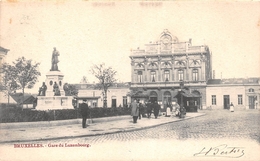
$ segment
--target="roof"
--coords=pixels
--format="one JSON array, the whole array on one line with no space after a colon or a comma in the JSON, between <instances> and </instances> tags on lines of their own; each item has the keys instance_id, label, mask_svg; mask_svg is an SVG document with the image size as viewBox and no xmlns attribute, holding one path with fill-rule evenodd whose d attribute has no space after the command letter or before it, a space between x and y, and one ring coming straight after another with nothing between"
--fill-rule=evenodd
<instances>
[{"instance_id":1,"label":"roof","mask_svg":"<svg viewBox=\"0 0 260 161\"><path fill-rule=\"evenodd\" d=\"M99 89L98 84L91 84L87 83L84 83L80 84L72 84L75 85L78 90L87 89ZM110 89L121 88L130 88L130 84L132 83L128 82L125 82L123 83L114 83L109 87Z\"/></svg>"},{"instance_id":2,"label":"roof","mask_svg":"<svg viewBox=\"0 0 260 161\"><path fill-rule=\"evenodd\" d=\"M14 94L9 95L18 103L22 103L23 102L23 104L32 104L35 99L35 97L33 95L25 93L24 96L24 100L23 97L22 93L16 93ZM22 101L23 99L24 101Z\"/></svg>"},{"instance_id":3,"label":"roof","mask_svg":"<svg viewBox=\"0 0 260 161\"><path fill-rule=\"evenodd\" d=\"M212 79L208 80L207 85L220 84L259 84L259 82L260 78L229 78L225 79Z\"/></svg>"},{"instance_id":4,"label":"roof","mask_svg":"<svg viewBox=\"0 0 260 161\"><path fill-rule=\"evenodd\" d=\"M221 84L221 79L211 79L209 80L208 80L207 84Z\"/></svg>"},{"instance_id":5,"label":"roof","mask_svg":"<svg viewBox=\"0 0 260 161\"><path fill-rule=\"evenodd\" d=\"M9 50L4 48L0 46L0 51L8 52Z\"/></svg>"}]
</instances>

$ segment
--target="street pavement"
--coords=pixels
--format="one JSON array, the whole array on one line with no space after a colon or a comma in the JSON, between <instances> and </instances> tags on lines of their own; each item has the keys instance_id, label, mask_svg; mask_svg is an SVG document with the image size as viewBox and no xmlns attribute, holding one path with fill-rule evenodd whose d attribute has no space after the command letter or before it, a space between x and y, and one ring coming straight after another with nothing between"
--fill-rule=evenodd
<instances>
[{"instance_id":1,"label":"street pavement","mask_svg":"<svg viewBox=\"0 0 260 161\"><path fill-rule=\"evenodd\" d=\"M161 116L156 119L153 117L149 118L143 118L139 119L137 123L134 125L132 119L129 115L129 119L125 119L113 121L95 122L88 124L87 127L83 129L81 124L62 125L58 126L42 127L41 126L35 127L26 127L6 129L1 129L0 138L0 143L8 143L15 142L13 143L22 142L34 141L49 140L64 139L69 138L82 137L102 135L121 132L134 131L142 129L149 128L169 123L178 121L182 121L193 118L205 115L202 111L197 113L187 113L185 118L180 118L175 116L169 117Z\"/></svg>"},{"instance_id":2,"label":"street pavement","mask_svg":"<svg viewBox=\"0 0 260 161\"><path fill-rule=\"evenodd\" d=\"M0 144L0 161L16 160L23 161L31 160L44 161L48 160L55 161L72 161L102 161L106 160L131 161L170 161L174 160L213 161L220 160L229 161L233 160L260 161L260 128L259 124L260 120L260 110L236 110L234 113L227 110L201 110L197 113L187 113L186 119L160 117L159 119L150 118L152 119L142 118L137 124L133 124L131 118L109 122L103 122L91 124L86 129L82 129L80 124L49 127L57 129L44 134L43 131L38 131L38 135L48 136L61 135L66 137L60 139L48 137L42 140L13 142L7 142ZM41 145L41 148L17 148L16 145L33 144ZM84 135L65 136L64 132L72 134L76 131ZM32 136L26 132L29 128L21 128L23 133ZM72 147L67 145L80 145L87 145L88 146ZM40 127L37 129L49 129L46 127ZM63 127L66 131L57 127ZM198 114L205 114L196 116Z\"/></svg>"}]
</instances>

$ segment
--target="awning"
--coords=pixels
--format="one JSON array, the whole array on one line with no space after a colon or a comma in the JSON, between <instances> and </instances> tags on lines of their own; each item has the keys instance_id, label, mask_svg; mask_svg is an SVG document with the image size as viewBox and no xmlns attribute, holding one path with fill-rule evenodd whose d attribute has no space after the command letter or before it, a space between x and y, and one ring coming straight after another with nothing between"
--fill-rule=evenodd
<instances>
[{"instance_id":1,"label":"awning","mask_svg":"<svg viewBox=\"0 0 260 161\"><path fill-rule=\"evenodd\" d=\"M102 97L98 96L96 97L76 97L76 99L98 99Z\"/></svg>"},{"instance_id":2,"label":"awning","mask_svg":"<svg viewBox=\"0 0 260 161\"><path fill-rule=\"evenodd\" d=\"M181 93L181 95L185 96L183 97L192 98L200 98L201 96L193 93L189 93L189 91L183 90ZM178 94L172 97L177 97L175 96L180 95L180 93L176 93Z\"/></svg>"}]
</instances>

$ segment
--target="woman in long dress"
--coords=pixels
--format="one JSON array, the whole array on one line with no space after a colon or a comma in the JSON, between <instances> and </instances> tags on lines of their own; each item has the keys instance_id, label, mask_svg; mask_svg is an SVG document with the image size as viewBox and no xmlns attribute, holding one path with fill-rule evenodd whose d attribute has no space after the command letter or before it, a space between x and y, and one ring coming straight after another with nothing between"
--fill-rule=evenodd
<instances>
[{"instance_id":1,"label":"woman in long dress","mask_svg":"<svg viewBox=\"0 0 260 161\"><path fill-rule=\"evenodd\" d=\"M230 108L230 112L234 112L234 106L232 102L231 101Z\"/></svg>"}]
</instances>

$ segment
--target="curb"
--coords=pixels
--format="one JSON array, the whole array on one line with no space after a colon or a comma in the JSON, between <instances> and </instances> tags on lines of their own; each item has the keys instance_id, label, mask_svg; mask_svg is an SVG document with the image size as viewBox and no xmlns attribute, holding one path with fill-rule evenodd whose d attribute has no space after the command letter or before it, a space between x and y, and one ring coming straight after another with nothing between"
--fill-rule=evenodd
<instances>
[{"instance_id":1,"label":"curb","mask_svg":"<svg viewBox=\"0 0 260 161\"><path fill-rule=\"evenodd\" d=\"M182 121L194 118L199 117L206 115L205 113L201 113L200 115L192 117L187 117L177 120L175 120L167 122L154 125L152 125L144 127L138 127L133 129L119 130L114 131L110 132L99 133L95 134L89 134L73 136L64 136L60 137L46 138L37 139L27 140L18 140L6 141L0 142L1 143L6 143L23 142L40 141L54 140L63 139L78 138L83 137L87 137L103 135L112 134L123 132L130 132L140 130L147 129L155 127L162 125L168 124L170 123Z\"/></svg>"},{"instance_id":2,"label":"curb","mask_svg":"<svg viewBox=\"0 0 260 161\"><path fill-rule=\"evenodd\" d=\"M30 122L24 122L6 123L0 123L0 129L6 129L23 128L32 128L41 126L42 127L49 127L56 126L67 125L76 124L80 124L82 123L82 119L80 118L78 119L64 120L48 121ZM87 123L89 124L94 123L106 122L119 120L126 119L130 119L131 116L127 116L129 115L125 116L119 116L109 117L99 118L87 119Z\"/></svg>"}]
</instances>

